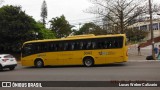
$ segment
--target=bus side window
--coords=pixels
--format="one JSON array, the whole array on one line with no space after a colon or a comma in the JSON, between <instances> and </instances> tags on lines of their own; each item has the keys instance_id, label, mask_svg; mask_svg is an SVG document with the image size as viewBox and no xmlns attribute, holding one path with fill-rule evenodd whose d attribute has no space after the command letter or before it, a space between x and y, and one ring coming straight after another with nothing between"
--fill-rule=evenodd
<instances>
[{"instance_id":1,"label":"bus side window","mask_svg":"<svg viewBox=\"0 0 160 90\"><path fill-rule=\"evenodd\" d=\"M75 46L75 43L72 43L71 46L71 50L74 50Z\"/></svg>"},{"instance_id":2,"label":"bus side window","mask_svg":"<svg viewBox=\"0 0 160 90\"><path fill-rule=\"evenodd\" d=\"M97 43L98 47L96 48L101 49L103 48L102 41L100 41Z\"/></svg>"},{"instance_id":3,"label":"bus side window","mask_svg":"<svg viewBox=\"0 0 160 90\"><path fill-rule=\"evenodd\" d=\"M47 46L46 45L48 44L41 43L40 46L40 53L46 52L47 50Z\"/></svg>"},{"instance_id":4,"label":"bus side window","mask_svg":"<svg viewBox=\"0 0 160 90\"><path fill-rule=\"evenodd\" d=\"M49 48L49 43L43 44L44 48L43 46L43 52L48 52Z\"/></svg>"},{"instance_id":5,"label":"bus side window","mask_svg":"<svg viewBox=\"0 0 160 90\"><path fill-rule=\"evenodd\" d=\"M59 48L58 44L54 44L54 51L58 51L58 46Z\"/></svg>"},{"instance_id":6,"label":"bus side window","mask_svg":"<svg viewBox=\"0 0 160 90\"><path fill-rule=\"evenodd\" d=\"M111 40L111 48L115 48L114 42L115 41Z\"/></svg>"},{"instance_id":7,"label":"bus side window","mask_svg":"<svg viewBox=\"0 0 160 90\"><path fill-rule=\"evenodd\" d=\"M75 42L74 48L75 50L79 50L79 42Z\"/></svg>"},{"instance_id":8,"label":"bus side window","mask_svg":"<svg viewBox=\"0 0 160 90\"><path fill-rule=\"evenodd\" d=\"M64 46L63 43L60 42L58 45L59 45L58 50L59 51L63 51L64 50Z\"/></svg>"},{"instance_id":9,"label":"bus side window","mask_svg":"<svg viewBox=\"0 0 160 90\"><path fill-rule=\"evenodd\" d=\"M86 49L92 49L91 43L92 42L88 41L86 47Z\"/></svg>"},{"instance_id":10,"label":"bus side window","mask_svg":"<svg viewBox=\"0 0 160 90\"><path fill-rule=\"evenodd\" d=\"M106 39L104 43L105 44L104 47L106 50L108 47L108 41Z\"/></svg>"},{"instance_id":11,"label":"bus side window","mask_svg":"<svg viewBox=\"0 0 160 90\"><path fill-rule=\"evenodd\" d=\"M40 44L38 42L35 46L35 53L39 53L41 49L40 48Z\"/></svg>"},{"instance_id":12,"label":"bus side window","mask_svg":"<svg viewBox=\"0 0 160 90\"><path fill-rule=\"evenodd\" d=\"M63 51L64 50L63 46L64 47L63 43L59 42L61 43L57 44L57 47L58 51Z\"/></svg>"},{"instance_id":13,"label":"bus side window","mask_svg":"<svg viewBox=\"0 0 160 90\"><path fill-rule=\"evenodd\" d=\"M83 42L83 48L81 49L86 50L87 48L87 42Z\"/></svg>"},{"instance_id":14,"label":"bus side window","mask_svg":"<svg viewBox=\"0 0 160 90\"><path fill-rule=\"evenodd\" d=\"M23 49L24 56L26 56L34 53L34 49L33 44L27 44L23 47L24 51Z\"/></svg>"},{"instance_id":15,"label":"bus side window","mask_svg":"<svg viewBox=\"0 0 160 90\"><path fill-rule=\"evenodd\" d=\"M65 52L68 48L68 43L64 43L64 50Z\"/></svg>"},{"instance_id":16,"label":"bus side window","mask_svg":"<svg viewBox=\"0 0 160 90\"><path fill-rule=\"evenodd\" d=\"M110 49L111 47L112 49L112 41L108 41L110 42L108 44L110 45L108 45Z\"/></svg>"},{"instance_id":17,"label":"bus side window","mask_svg":"<svg viewBox=\"0 0 160 90\"><path fill-rule=\"evenodd\" d=\"M84 49L83 48L83 42L80 42L80 50Z\"/></svg>"},{"instance_id":18,"label":"bus side window","mask_svg":"<svg viewBox=\"0 0 160 90\"><path fill-rule=\"evenodd\" d=\"M70 42L69 41L68 46L67 50L69 51L72 50L73 46L72 47L72 42Z\"/></svg>"},{"instance_id":19,"label":"bus side window","mask_svg":"<svg viewBox=\"0 0 160 90\"><path fill-rule=\"evenodd\" d=\"M54 49L54 45L55 44L51 43L49 45L49 51L56 51Z\"/></svg>"},{"instance_id":20,"label":"bus side window","mask_svg":"<svg viewBox=\"0 0 160 90\"><path fill-rule=\"evenodd\" d=\"M97 43L93 42L91 44L92 49L96 49L96 44Z\"/></svg>"}]
</instances>

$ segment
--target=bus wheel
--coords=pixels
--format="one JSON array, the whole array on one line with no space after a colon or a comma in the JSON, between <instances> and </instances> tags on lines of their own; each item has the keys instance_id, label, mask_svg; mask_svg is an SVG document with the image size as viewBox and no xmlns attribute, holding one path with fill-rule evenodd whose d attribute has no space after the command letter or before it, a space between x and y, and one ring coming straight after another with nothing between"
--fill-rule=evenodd
<instances>
[{"instance_id":1,"label":"bus wheel","mask_svg":"<svg viewBox=\"0 0 160 90\"><path fill-rule=\"evenodd\" d=\"M94 65L94 61L93 58L89 57L85 57L87 58L84 58L83 63L86 67L90 67Z\"/></svg>"},{"instance_id":2,"label":"bus wheel","mask_svg":"<svg viewBox=\"0 0 160 90\"><path fill-rule=\"evenodd\" d=\"M44 65L43 61L41 59L37 59L37 61L36 59L34 65L35 63L35 67L40 68L42 68Z\"/></svg>"}]
</instances>

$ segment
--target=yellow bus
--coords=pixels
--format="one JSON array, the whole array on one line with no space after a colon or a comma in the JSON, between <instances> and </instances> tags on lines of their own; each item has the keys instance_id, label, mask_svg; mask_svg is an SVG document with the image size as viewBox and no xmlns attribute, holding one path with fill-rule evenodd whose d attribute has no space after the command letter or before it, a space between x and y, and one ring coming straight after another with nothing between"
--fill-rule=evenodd
<instances>
[{"instance_id":1,"label":"yellow bus","mask_svg":"<svg viewBox=\"0 0 160 90\"><path fill-rule=\"evenodd\" d=\"M39 68L45 66L67 65L84 65L88 67L99 64L106 64L115 63L126 62L128 59L128 54L127 56L128 50L126 43L126 38L125 34L107 35L98 35L96 36L92 34L87 34L89 35L82 35L68 36L67 38L55 39L40 40L28 41L24 43L22 47L21 60L22 66L34 66Z\"/></svg>"}]
</instances>

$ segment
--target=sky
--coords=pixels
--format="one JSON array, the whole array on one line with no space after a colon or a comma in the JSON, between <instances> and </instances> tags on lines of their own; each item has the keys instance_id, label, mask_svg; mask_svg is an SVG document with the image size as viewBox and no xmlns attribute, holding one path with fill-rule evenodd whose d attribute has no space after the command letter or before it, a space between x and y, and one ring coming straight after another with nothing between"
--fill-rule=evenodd
<instances>
[{"instance_id":1,"label":"sky","mask_svg":"<svg viewBox=\"0 0 160 90\"><path fill-rule=\"evenodd\" d=\"M90 19L94 19L95 15L88 13L84 12L91 6L93 5L88 1L90 0L45 0L47 4L48 14L47 22L48 21L52 19L52 18L59 17L63 14L66 18L66 20L68 20L70 24L78 24L82 22L82 21L86 21ZM30 15L31 16L37 21L39 21L41 19L40 15L41 11L41 7L44 0L4 0L3 4L0 6L5 5L19 5L23 8L21 9L26 12L26 14Z\"/></svg>"},{"instance_id":2,"label":"sky","mask_svg":"<svg viewBox=\"0 0 160 90\"><path fill-rule=\"evenodd\" d=\"M47 4L48 14L47 22L48 21L52 19L52 18L59 17L63 14L66 18L67 22L68 20L71 25L79 25L81 23L88 22L94 19L95 19L96 15L95 15L88 13L85 12L85 11L90 8L89 7L93 6L89 0L45 0ZM3 4L0 6L5 5L19 5L23 8L21 9L26 12L26 14L30 15L31 16L37 21L39 21L41 19L40 15L41 11L41 7L44 0L4 0ZM152 0L153 2L160 3L160 0Z\"/></svg>"}]
</instances>

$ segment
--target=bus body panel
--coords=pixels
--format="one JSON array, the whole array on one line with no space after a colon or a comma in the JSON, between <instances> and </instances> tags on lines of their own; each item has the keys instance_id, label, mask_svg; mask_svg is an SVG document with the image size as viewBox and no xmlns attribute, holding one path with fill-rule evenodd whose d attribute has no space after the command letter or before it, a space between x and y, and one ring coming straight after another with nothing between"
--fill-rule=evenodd
<instances>
[{"instance_id":1,"label":"bus body panel","mask_svg":"<svg viewBox=\"0 0 160 90\"><path fill-rule=\"evenodd\" d=\"M34 60L38 59L36 58L41 58L44 62L44 64L45 66L50 65L82 65L83 63L83 58L89 56L94 58L94 62L96 62L93 64L106 64L120 62L126 62L127 58L125 57L124 56L122 52L124 52L123 49L117 49L113 50L109 49L111 50L98 50L90 51L92 50L79 51L75 51L59 52L54 52L42 53L29 56L26 57L22 59L22 65L25 66L34 66ZM87 54L87 55L84 54L88 53Z\"/></svg>"}]
</instances>

